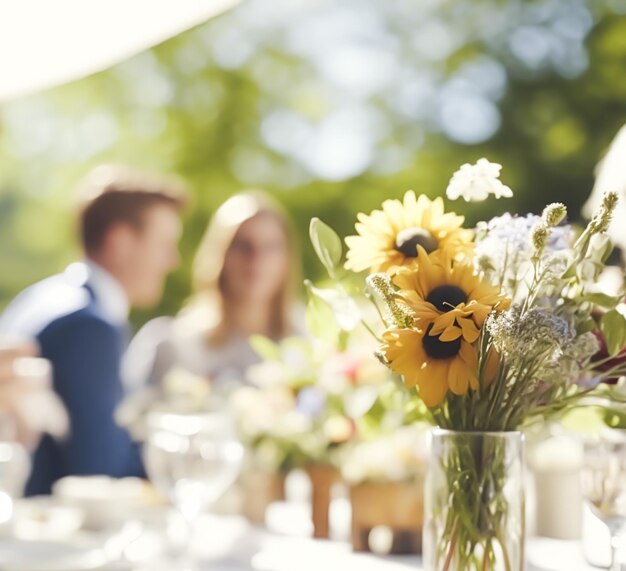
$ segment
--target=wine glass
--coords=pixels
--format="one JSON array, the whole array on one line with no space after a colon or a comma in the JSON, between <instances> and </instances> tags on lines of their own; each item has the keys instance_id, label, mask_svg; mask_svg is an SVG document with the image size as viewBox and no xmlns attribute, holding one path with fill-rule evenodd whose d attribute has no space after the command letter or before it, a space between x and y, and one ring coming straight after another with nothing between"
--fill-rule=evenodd
<instances>
[{"instance_id":1,"label":"wine glass","mask_svg":"<svg viewBox=\"0 0 626 571\"><path fill-rule=\"evenodd\" d=\"M14 499L22 495L30 468L30 462L28 453L22 445L14 440L14 435L16 431L13 418L5 413L0 412L0 524L8 522L13 516Z\"/></svg>"},{"instance_id":2,"label":"wine glass","mask_svg":"<svg viewBox=\"0 0 626 571\"><path fill-rule=\"evenodd\" d=\"M37 350L30 342L16 339L0 338L0 417L0 523L4 523L12 519L14 499L22 495L31 465L26 445L34 446L44 425L49 410L43 406L48 404L47 400L42 402L40 395L50 386L51 370L49 361L31 356Z\"/></svg>"},{"instance_id":3,"label":"wine glass","mask_svg":"<svg viewBox=\"0 0 626 571\"><path fill-rule=\"evenodd\" d=\"M148 474L155 487L169 499L183 517L187 525L187 537L191 538L198 516L217 500L235 481L239 473L244 451L241 443L237 440L231 417L225 410L199 414L153 413L148 417L148 437L144 447L145 463ZM193 558L188 552L181 555L176 569L192 570L196 568Z\"/></svg>"},{"instance_id":4,"label":"wine glass","mask_svg":"<svg viewBox=\"0 0 626 571\"><path fill-rule=\"evenodd\" d=\"M588 441L584 444L585 459L582 471L582 492L592 511L608 527L611 537L611 563L609 569L613 571L621 571L621 566L617 556L626 523L626 440L602 438L598 440Z\"/></svg>"}]
</instances>

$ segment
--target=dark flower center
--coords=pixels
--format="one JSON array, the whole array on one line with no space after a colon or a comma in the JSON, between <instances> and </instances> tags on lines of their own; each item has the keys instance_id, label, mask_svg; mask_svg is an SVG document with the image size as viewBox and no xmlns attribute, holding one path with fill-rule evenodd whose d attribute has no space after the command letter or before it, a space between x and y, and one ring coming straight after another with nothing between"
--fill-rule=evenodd
<instances>
[{"instance_id":1,"label":"dark flower center","mask_svg":"<svg viewBox=\"0 0 626 571\"><path fill-rule=\"evenodd\" d=\"M423 339L423 346L426 353L431 359L449 359L456 356L459 353L461 344L461 338L447 342L440 341L439 336L430 336L429 334L433 326L432 323L428 328Z\"/></svg>"},{"instance_id":2,"label":"dark flower center","mask_svg":"<svg viewBox=\"0 0 626 571\"><path fill-rule=\"evenodd\" d=\"M458 304L467 302L467 296L463 290L457 286L451 285L445 285L434 288L425 299L435 306L440 311L447 312L455 308Z\"/></svg>"},{"instance_id":3,"label":"dark flower center","mask_svg":"<svg viewBox=\"0 0 626 571\"><path fill-rule=\"evenodd\" d=\"M406 257L413 258L417 257L417 246L422 246L427 253L434 251L438 245L437 241L430 232L422 228L415 227L404 229L396 235L395 249L405 255Z\"/></svg>"}]
</instances>

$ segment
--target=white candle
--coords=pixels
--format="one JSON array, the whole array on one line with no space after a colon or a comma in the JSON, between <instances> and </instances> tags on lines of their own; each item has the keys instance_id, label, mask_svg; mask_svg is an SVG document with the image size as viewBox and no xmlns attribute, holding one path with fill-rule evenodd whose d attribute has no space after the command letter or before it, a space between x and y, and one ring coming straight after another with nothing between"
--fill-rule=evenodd
<instances>
[{"instance_id":1,"label":"white candle","mask_svg":"<svg viewBox=\"0 0 626 571\"><path fill-rule=\"evenodd\" d=\"M582 447L578 441L568 436L556 436L536 445L530 455L530 465L534 473L536 504L536 531L538 535L560 539L577 539L581 538L582 502L582 495L580 479L580 471L583 459Z\"/></svg>"}]
</instances>

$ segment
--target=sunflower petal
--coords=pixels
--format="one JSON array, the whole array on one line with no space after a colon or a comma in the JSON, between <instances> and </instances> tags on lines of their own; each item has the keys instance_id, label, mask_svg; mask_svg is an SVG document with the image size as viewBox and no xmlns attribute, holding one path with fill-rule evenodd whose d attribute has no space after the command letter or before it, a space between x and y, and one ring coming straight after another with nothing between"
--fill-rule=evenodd
<instances>
[{"instance_id":1,"label":"sunflower petal","mask_svg":"<svg viewBox=\"0 0 626 571\"><path fill-rule=\"evenodd\" d=\"M417 279L417 270L405 268L398 270L396 274L392 278L392 282L401 290L406 290L406 292L415 293L415 286Z\"/></svg>"},{"instance_id":2,"label":"sunflower petal","mask_svg":"<svg viewBox=\"0 0 626 571\"><path fill-rule=\"evenodd\" d=\"M466 341L470 343L474 343L478 338L480 333L476 325L471 319L463 318L458 318L457 322L461 329L463 337Z\"/></svg>"},{"instance_id":3,"label":"sunflower petal","mask_svg":"<svg viewBox=\"0 0 626 571\"><path fill-rule=\"evenodd\" d=\"M454 326L450 326L444 330L442 334L439 336L439 340L443 342L448 342L453 341L461 337L463 333L461 328ZM432 330L430 334L432 335Z\"/></svg>"},{"instance_id":4,"label":"sunflower petal","mask_svg":"<svg viewBox=\"0 0 626 571\"><path fill-rule=\"evenodd\" d=\"M416 258L405 256L395 248L397 235L404 230L411 228L422 228L431 234L438 244L438 248L432 254L436 260L442 250L448 252L451 259L463 257L472 252L473 231L462 228L464 218L453 213L445 213L443 200L439 198L432 200L424 195L417 196L413 191L407 191L402 200L394 199L385 200L379 209L375 209L368 214L358 213L355 228L358 235L349 237L346 241L348 252L345 268L352 270L389 271L398 266L420 266ZM430 268L431 275L441 282L445 272L438 264ZM419 293L425 298L427 290L423 287L423 281L419 279Z\"/></svg>"},{"instance_id":5,"label":"sunflower petal","mask_svg":"<svg viewBox=\"0 0 626 571\"><path fill-rule=\"evenodd\" d=\"M470 373L468 377L468 381L471 389L474 390L478 390L479 386L478 379L476 374Z\"/></svg>"},{"instance_id":6,"label":"sunflower petal","mask_svg":"<svg viewBox=\"0 0 626 571\"><path fill-rule=\"evenodd\" d=\"M443 319L446 314L441 315L439 311L435 307L435 306L428 302L419 302L413 297L407 300L417 320L425 320L432 321L434 320L438 323L442 323L444 328L449 324L453 323L454 319L451 320L447 318Z\"/></svg>"},{"instance_id":7,"label":"sunflower petal","mask_svg":"<svg viewBox=\"0 0 626 571\"><path fill-rule=\"evenodd\" d=\"M477 325L482 326L488 316L492 312L492 307L481 303L472 307L473 318Z\"/></svg>"},{"instance_id":8,"label":"sunflower petal","mask_svg":"<svg viewBox=\"0 0 626 571\"><path fill-rule=\"evenodd\" d=\"M452 360L449 366L448 375L448 384L451 391L457 395L463 395L467 393L469 382L469 377L470 375L466 365L463 360L457 357Z\"/></svg>"},{"instance_id":9,"label":"sunflower petal","mask_svg":"<svg viewBox=\"0 0 626 571\"><path fill-rule=\"evenodd\" d=\"M388 361L391 370L403 376L407 386L413 386L418 382L416 376L427 359L422 343L423 338L423 334L416 330L410 329L398 329L385 332L383 338L386 343L381 349Z\"/></svg>"},{"instance_id":10,"label":"sunflower petal","mask_svg":"<svg viewBox=\"0 0 626 571\"><path fill-rule=\"evenodd\" d=\"M454 325L455 321L455 317L449 311L448 313L438 314L436 318L434 319L430 333L431 336L435 336L441 334L445 329Z\"/></svg>"},{"instance_id":11,"label":"sunflower petal","mask_svg":"<svg viewBox=\"0 0 626 571\"><path fill-rule=\"evenodd\" d=\"M437 361L431 360L421 369L418 382L419 394L426 406L433 407L439 405L443 400L448 390L447 376L448 376L448 361Z\"/></svg>"},{"instance_id":12,"label":"sunflower petal","mask_svg":"<svg viewBox=\"0 0 626 571\"><path fill-rule=\"evenodd\" d=\"M477 349L472 345L462 340L461 345L459 352L459 356L466 364L469 370L475 372L478 366L478 358Z\"/></svg>"}]
</instances>

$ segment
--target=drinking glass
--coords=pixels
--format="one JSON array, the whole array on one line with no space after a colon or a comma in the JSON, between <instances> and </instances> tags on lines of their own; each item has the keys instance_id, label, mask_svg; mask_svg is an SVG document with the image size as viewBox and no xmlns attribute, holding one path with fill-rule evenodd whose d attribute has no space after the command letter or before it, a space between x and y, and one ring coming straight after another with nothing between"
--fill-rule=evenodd
<instances>
[{"instance_id":1,"label":"drinking glass","mask_svg":"<svg viewBox=\"0 0 626 571\"><path fill-rule=\"evenodd\" d=\"M585 442L584 448L585 454L585 459L582 471L582 487L583 495L595 515L604 522L610 531L611 539L611 563L609 569L613 571L620 571L621 567L617 555L626 523L626 440L601 438L597 440Z\"/></svg>"},{"instance_id":2,"label":"drinking glass","mask_svg":"<svg viewBox=\"0 0 626 571\"><path fill-rule=\"evenodd\" d=\"M148 474L155 487L172 502L186 522L187 538L191 539L197 517L216 501L235 481L239 473L243 455L243 445L237 440L231 417L226 411L199 414L153 413L148 418L148 437L144 447L145 463ZM188 547L180 557L176 568L184 571L197 569Z\"/></svg>"},{"instance_id":3,"label":"drinking glass","mask_svg":"<svg viewBox=\"0 0 626 571\"><path fill-rule=\"evenodd\" d=\"M36 347L29 341L1 337L0 342L0 523L4 523L12 519L14 499L22 495L30 468L30 458L25 446L34 447L44 427L43 423L50 412L46 407L40 406L39 395L49 387L51 382L51 367L47 360L31 356L36 354Z\"/></svg>"},{"instance_id":4,"label":"drinking glass","mask_svg":"<svg viewBox=\"0 0 626 571\"><path fill-rule=\"evenodd\" d=\"M22 496L24 487L30 468L30 461L26 449L20 444L10 438L6 438L6 433L10 434L14 432L10 427L12 423L12 418L0 412L0 524L8 522L13 516L14 499Z\"/></svg>"}]
</instances>

